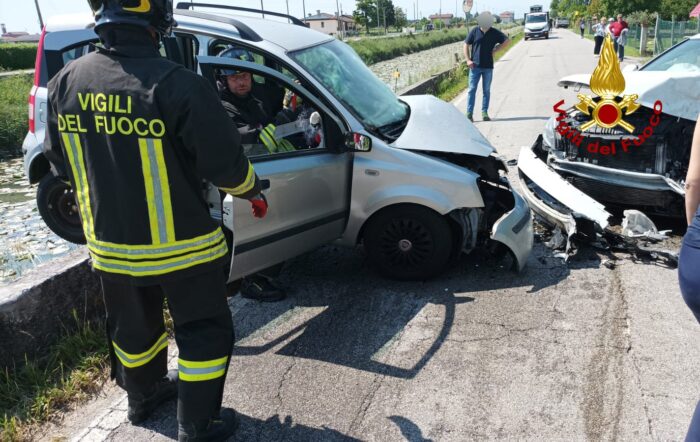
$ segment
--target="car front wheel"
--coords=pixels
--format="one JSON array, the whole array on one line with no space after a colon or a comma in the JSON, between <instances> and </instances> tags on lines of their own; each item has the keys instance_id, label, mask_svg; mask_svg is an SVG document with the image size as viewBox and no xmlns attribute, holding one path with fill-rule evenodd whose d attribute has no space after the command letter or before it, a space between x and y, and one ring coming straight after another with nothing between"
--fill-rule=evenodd
<instances>
[{"instance_id":1,"label":"car front wheel","mask_svg":"<svg viewBox=\"0 0 700 442\"><path fill-rule=\"evenodd\" d=\"M370 219L364 234L364 245L371 263L383 276L401 280L425 280L436 276L442 272L449 263L452 252L453 235L448 221L442 216L428 208L412 205L401 205L384 209Z\"/></svg>"},{"instance_id":2,"label":"car front wheel","mask_svg":"<svg viewBox=\"0 0 700 442\"><path fill-rule=\"evenodd\" d=\"M49 228L56 234L62 238L70 242L80 244L85 244L86 242L82 228L80 219L78 206L75 199L73 191L67 184L49 173L43 177L39 184L37 192L37 207L42 218Z\"/></svg>"}]
</instances>

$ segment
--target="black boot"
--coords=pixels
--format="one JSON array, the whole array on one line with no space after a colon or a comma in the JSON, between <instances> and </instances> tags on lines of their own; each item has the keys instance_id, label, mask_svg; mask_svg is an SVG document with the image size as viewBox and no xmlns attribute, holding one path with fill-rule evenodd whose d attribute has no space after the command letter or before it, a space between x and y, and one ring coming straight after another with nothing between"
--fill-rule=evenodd
<instances>
[{"instance_id":1,"label":"black boot","mask_svg":"<svg viewBox=\"0 0 700 442\"><path fill-rule=\"evenodd\" d=\"M224 408L220 411L220 416L198 424L188 423L180 423L178 427L178 442L214 442L225 441L234 434L238 426L236 414L232 409Z\"/></svg>"},{"instance_id":2,"label":"black boot","mask_svg":"<svg viewBox=\"0 0 700 442\"><path fill-rule=\"evenodd\" d=\"M128 419L133 424L137 424L147 419L156 408L164 402L177 396L178 371L175 369L168 371L167 375L157 383L149 394L144 395L128 394Z\"/></svg>"},{"instance_id":3,"label":"black boot","mask_svg":"<svg viewBox=\"0 0 700 442\"><path fill-rule=\"evenodd\" d=\"M274 284L271 279L261 274L255 274L244 278L240 289L242 297L255 300L262 302L274 302L282 300L286 298L286 294L283 289Z\"/></svg>"}]
</instances>

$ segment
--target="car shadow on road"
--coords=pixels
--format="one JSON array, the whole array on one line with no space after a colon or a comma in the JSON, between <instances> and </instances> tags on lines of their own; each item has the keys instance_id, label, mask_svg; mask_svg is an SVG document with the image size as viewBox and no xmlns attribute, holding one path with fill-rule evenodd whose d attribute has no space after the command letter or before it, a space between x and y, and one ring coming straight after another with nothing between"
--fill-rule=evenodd
<instances>
[{"instance_id":1,"label":"car shadow on road","mask_svg":"<svg viewBox=\"0 0 700 442\"><path fill-rule=\"evenodd\" d=\"M292 416L288 415L282 417L277 414L263 420L237 412L237 417L239 426L234 436L226 440L231 442L238 441L262 441L266 442L279 441L293 441L297 442L315 441L348 442L358 442L362 439L353 438L329 427L316 428L294 423ZM178 424L176 418L176 401L171 401L158 408L149 419L138 425L143 428L162 435L170 439L177 440L177 432ZM407 421L411 424L404 423L400 424L407 428L412 428L411 434L420 433L420 429L407 419L399 417L403 421ZM427 442L426 439L415 438L406 440Z\"/></svg>"},{"instance_id":2,"label":"car shadow on road","mask_svg":"<svg viewBox=\"0 0 700 442\"><path fill-rule=\"evenodd\" d=\"M282 276L282 281L293 290L289 298L281 303L265 304L243 301L234 314L237 341L233 357L255 356L271 351L278 355L312 359L397 378L412 379L421 371L449 336L458 309L464 308L475 299L470 293L522 287L523 295L534 294L543 289L557 284L568 276L570 267L598 267L601 260L589 259L567 265L539 245L524 272L517 273L488 260L483 254L475 253L461 261L443 276L428 282L400 282L383 279L369 270L362 254L355 251L326 247L298 258L288 264ZM391 355L392 348L415 319L427 306L431 321L442 321L437 327L430 327L429 342L403 356L399 365Z\"/></svg>"}]
</instances>

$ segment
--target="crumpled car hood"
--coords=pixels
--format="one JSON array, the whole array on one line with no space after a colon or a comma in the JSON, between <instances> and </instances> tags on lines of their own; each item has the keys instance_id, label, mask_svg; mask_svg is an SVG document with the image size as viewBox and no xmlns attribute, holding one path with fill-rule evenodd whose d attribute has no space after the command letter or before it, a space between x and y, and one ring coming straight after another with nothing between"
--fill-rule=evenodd
<instances>
[{"instance_id":1,"label":"crumpled car hood","mask_svg":"<svg viewBox=\"0 0 700 442\"><path fill-rule=\"evenodd\" d=\"M663 112L670 115L691 120L695 120L700 112L700 90L697 86L700 82L700 73L692 72L644 71L624 72L626 86L624 94L639 94L639 101L644 107L652 108L656 100L660 100L663 105ZM577 74L562 78L557 84L562 87L582 87L589 88L590 80L590 74Z\"/></svg>"},{"instance_id":2,"label":"crumpled car hood","mask_svg":"<svg viewBox=\"0 0 700 442\"><path fill-rule=\"evenodd\" d=\"M389 145L393 147L408 150L449 152L450 153L461 153L487 157L496 150L470 121L454 106L433 96L425 95L417 96L402 96L401 100L410 106L411 111L408 123L400 137Z\"/></svg>"}]
</instances>

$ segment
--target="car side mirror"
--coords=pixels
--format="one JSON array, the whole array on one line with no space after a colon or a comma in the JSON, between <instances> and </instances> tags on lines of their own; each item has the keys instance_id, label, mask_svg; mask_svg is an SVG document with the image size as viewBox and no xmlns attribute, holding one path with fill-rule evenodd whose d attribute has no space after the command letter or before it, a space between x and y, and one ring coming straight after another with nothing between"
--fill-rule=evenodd
<instances>
[{"instance_id":1,"label":"car side mirror","mask_svg":"<svg viewBox=\"0 0 700 442\"><path fill-rule=\"evenodd\" d=\"M633 72L638 70L639 68L640 67L636 64L630 64L632 65L627 65L623 70L623 72Z\"/></svg>"},{"instance_id":2,"label":"car side mirror","mask_svg":"<svg viewBox=\"0 0 700 442\"><path fill-rule=\"evenodd\" d=\"M346 148L351 151L362 152L369 152L372 147L372 139L365 135L357 133L351 132L346 135Z\"/></svg>"}]
</instances>

